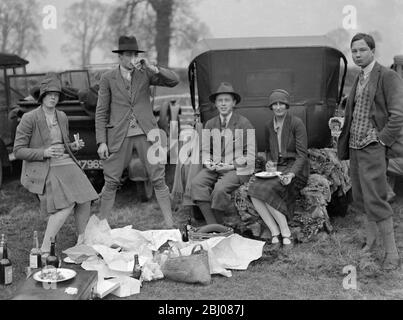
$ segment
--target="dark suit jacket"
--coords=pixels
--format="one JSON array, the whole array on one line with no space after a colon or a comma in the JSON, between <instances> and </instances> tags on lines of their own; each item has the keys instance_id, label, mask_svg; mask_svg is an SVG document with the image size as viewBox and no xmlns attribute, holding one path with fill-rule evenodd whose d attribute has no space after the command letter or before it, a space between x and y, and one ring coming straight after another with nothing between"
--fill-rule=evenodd
<instances>
[{"instance_id":1,"label":"dark suit jacket","mask_svg":"<svg viewBox=\"0 0 403 320\"><path fill-rule=\"evenodd\" d=\"M21 176L21 182L23 186L33 193L39 194L43 194L46 180L50 167L50 160L44 157L44 150L51 146L51 139L44 112L41 106L29 112L24 114L17 128L13 151L17 159L23 160ZM72 152L69 145L70 142L69 137L68 118L64 112L56 110L56 116L60 127L65 148L72 158L78 165L77 161Z\"/></svg>"},{"instance_id":2,"label":"dark suit jacket","mask_svg":"<svg viewBox=\"0 0 403 320\"><path fill-rule=\"evenodd\" d=\"M254 128L248 119L241 115L239 115L234 110L226 128L232 133L232 139L225 139L225 153L221 153L225 158L229 160L227 164L233 164L237 169L238 174L243 175L252 174L254 170L256 150L256 140L253 134L253 139L255 143L255 148L248 148L247 133L248 129L254 130ZM213 159L213 139L206 139L202 137L202 161L205 159ZM220 118L219 115L206 122L204 129L210 129L208 130L216 129L221 130ZM235 151L237 146L241 149L242 147L242 157L246 157L247 161L247 167L241 167L237 165L237 155ZM242 129L243 140L236 133L236 129ZM240 145L241 141L243 145Z\"/></svg>"},{"instance_id":3,"label":"dark suit jacket","mask_svg":"<svg viewBox=\"0 0 403 320\"><path fill-rule=\"evenodd\" d=\"M368 84L371 104L370 109L370 119L378 133L378 137L387 147L387 153L388 157L403 156L403 82L399 75L394 71L382 66L376 62L371 72ZM338 156L341 160L345 160L349 159L349 148L350 130L354 108L354 101L358 80L357 76L347 100L345 112L345 119L341 134L338 140Z\"/></svg>"},{"instance_id":4,"label":"dark suit jacket","mask_svg":"<svg viewBox=\"0 0 403 320\"><path fill-rule=\"evenodd\" d=\"M158 128L156 119L155 119L150 101L150 85L173 87L179 83L179 79L175 72L159 67L160 72L155 74L148 70L140 71L135 71L133 77L135 91L131 99L118 67L103 74L101 78L95 117L96 137L97 143L106 143L110 152L117 152L120 148L123 141L127 133L129 125L129 118L132 109L139 125L146 134L152 129Z\"/></svg>"},{"instance_id":5,"label":"dark suit jacket","mask_svg":"<svg viewBox=\"0 0 403 320\"><path fill-rule=\"evenodd\" d=\"M293 116L288 112L284 120L281 137L281 142L282 158L296 159L291 169L293 173L305 182L309 174L309 164L307 148L307 132L305 126L300 118ZM279 150L277 134L274 130L274 118L266 125L265 129L266 145L267 159L277 160L279 155Z\"/></svg>"}]
</instances>

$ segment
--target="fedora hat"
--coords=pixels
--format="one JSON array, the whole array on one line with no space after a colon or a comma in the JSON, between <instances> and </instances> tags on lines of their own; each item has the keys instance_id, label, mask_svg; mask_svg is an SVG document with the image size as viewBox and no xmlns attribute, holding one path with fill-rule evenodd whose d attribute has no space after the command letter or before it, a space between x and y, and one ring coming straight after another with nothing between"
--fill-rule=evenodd
<instances>
[{"instance_id":1,"label":"fedora hat","mask_svg":"<svg viewBox=\"0 0 403 320\"><path fill-rule=\"evenodd\" d=\"M120 53L124 51L129 51L144 52L146 51L140 50L139 50L136 38L133 36L134 37L124 36L120 36L119 38L118 45L118 49L114 50L111 51L115 53Z\"/></svg>"},{"instance_id":2,"label":"fedora hat","mask_svg":"<svg viewBox=\"0 0 403 320\"><path fill-rule=\"evenodd\" d=\"M61 83L60 79L55 76L49 76L44 78L41 82L40 87L40 91L39 96L37 100L40 104L42 101L45 95L50 92L58 92L60 96L59 97L59 102L60 102L64 99L64 95L62 91Z\"/></svg>"},{"instance_id":3,"label":"fedora hat","mask_svg":"<svg viewBox=\"0 0 403 320\"><path fill-rule=\"evenodd\" d=\"M222 94L229 94L233 95L234 99L236 100L236 104L238 104L241 100L241 98L239 94L234 91L233 87L230 83L226 82L222 82L219 86L215 93L214 93L209 96L209 100L213 103L215 103L216 97L217 95Z\"/></svg>"},{"instance_id":4,"label":"fedora hat","mask_svg":"<svg viewBox=\"0 0 403 320\"><path fill-rule=\"evenodd\" d=\"M286 90L280 89L276 89L272 91L269 96L269 108L271 108L274 103L279 103L277 102L284 103L289 109L290 103L290 95Z\"/></svg>"}]
</instances>

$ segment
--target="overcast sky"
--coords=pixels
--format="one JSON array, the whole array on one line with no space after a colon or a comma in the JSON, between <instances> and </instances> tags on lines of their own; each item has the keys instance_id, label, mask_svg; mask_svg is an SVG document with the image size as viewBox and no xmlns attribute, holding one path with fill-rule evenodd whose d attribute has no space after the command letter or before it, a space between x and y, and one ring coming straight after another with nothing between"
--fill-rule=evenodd
<instances>
[{"instance_id":1,"label":"overcast sky","mask_svg":"<svg viewBox=\"0 0 403 320\"><path fill-rule=\"evenodd\" d=\"M348 6L355 6L357 15L357 28L348 30L351 35L357 32L366 32L376 30L380 33L382 40L377 47L379 61L386 65L391 65L394 55L403 53L403 12L398 11L393 3L400 0L200 0L194 9L197 15L209 27L213 37L283 36L308 35L322 35L331 30L342 27L347 14L342 11ZM53 5L57 8L58 26L56 30L43 30L43 43L49 48L46 56L41 58L29 57L30 63L28 71L55 70L63 70L73 67L69 63L67 58L61 54L60 47L67 39L60 25L65 9L77 0L41 0L42 5ZM171 67L186 66L186 60L179 60L171 56ZM106 61L102 55L96 54L93 58L93 63L114 62Z\"/></svg>"}]
</instances>

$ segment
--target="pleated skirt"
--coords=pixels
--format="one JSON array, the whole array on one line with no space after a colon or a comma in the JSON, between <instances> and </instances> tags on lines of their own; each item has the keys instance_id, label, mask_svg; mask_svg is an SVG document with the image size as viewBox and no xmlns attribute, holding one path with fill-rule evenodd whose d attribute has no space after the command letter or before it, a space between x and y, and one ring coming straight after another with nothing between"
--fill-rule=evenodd
<instances>
[{"instance_id":1,"label":"pleated skirt","mask_svg":"<svg viewBox=\"0 0 403 320\"><path fill-rule=\"evenodd\" d=\"M96 191L85 174L71 158L70 158L60 160L56 159L51 159L50 170L46 180L45 193L46 209L48 213L54 213L62 209L69 207L75 203L79 204L98 199L98 195Z\"/></svg>"}]
</instances>

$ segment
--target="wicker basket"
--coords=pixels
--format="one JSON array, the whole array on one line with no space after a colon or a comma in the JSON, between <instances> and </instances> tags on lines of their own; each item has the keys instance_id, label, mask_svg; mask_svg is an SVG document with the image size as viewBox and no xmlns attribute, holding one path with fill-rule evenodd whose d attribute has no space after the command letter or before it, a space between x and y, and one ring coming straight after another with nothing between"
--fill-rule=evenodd
<instances>
[{"instance_id":1,"label":"wicker basket","mask_svg":"<svg viewBox=\"0 0 403 320\"><path fill-rule=\"evenodd\" d=\"M197 228L191 227L188 231L188 235L190 240L195 241L202 241L207 240L213 237L227 237L233 234L234 230L230 227L225 227L223 228L223 232L201 232L197 231L201 228Z\"/></svg>"}]
</instances>

